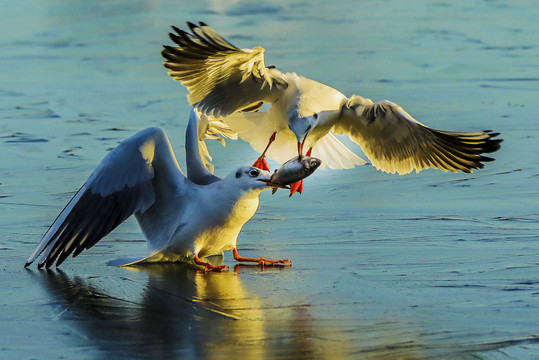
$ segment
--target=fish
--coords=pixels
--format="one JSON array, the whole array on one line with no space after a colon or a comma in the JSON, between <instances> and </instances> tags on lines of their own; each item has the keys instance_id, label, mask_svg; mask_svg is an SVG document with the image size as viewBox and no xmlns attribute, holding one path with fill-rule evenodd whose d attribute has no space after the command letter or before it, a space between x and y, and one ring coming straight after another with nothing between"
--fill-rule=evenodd
<instances>
[{"instance_id":1,"label":"fish","mask_svg":"<svg viewBox=\"0 0 539 360\"><path fill-rule=\"evenodd\" d=\"M277 184L285 186L295 183L313 174L317 168L321 165L322 161L318 158L301 155L299 155L287 161L273 173L270 179L271 183ZM276 192L278 188L273 188L272 193ZM291 196L293 193L291 190Z\"/></svg>"}]
</instances>

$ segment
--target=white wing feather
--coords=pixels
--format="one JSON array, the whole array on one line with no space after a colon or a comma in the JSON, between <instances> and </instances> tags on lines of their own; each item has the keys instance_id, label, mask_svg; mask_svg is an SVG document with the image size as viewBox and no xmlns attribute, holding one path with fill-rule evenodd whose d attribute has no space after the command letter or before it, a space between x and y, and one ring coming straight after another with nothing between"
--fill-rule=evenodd
<instances>
[{"instance_id":1,"label":"white wing feather","mask_svg":"<svg viewBox=\"0 0 539 360\"><path fill-rule=\"evenodd\" d=\"M268 144L268 140L275 130L279 127L268 112L260 112L258 113L235 113L224 118L223 119L233 130L237 132L241 139L248 142L256 152L262 153ZM352 168L357 165L364 165L366 162L354 153L338 139L332 133L328 133L316 142L313 147L312 155L322 160L321 168L342 169ZM288 127L281 128L277 132L275 140L266 152L267 157L280 163L284 163L297 155L297 145L296 137ZM311 146L309 142L305 145Z\"/></svg>"},{"instance_id":2,"label":"white wing feather","mask_svg":"<svg viewBox=\"0 0 539 360\"><path fill-rule=\"evenodd\" d=\"M41 255L42 259L38 266L50 267L55 261L58 267L72 252L75 257L83 250L91 247L126 219L133 214L143 214L154 205L167 209L167 202L182 203L182 198L188 196L187 188L193 186L182 174L167 137L160 128L149 128L138 133L121 143L104 158L86 182L59 215L45 234L35 250L28 259L26 266L30 265ZM153 237L151 228L146 228L141 224L142 229L150 242Z\"/></svg>"},{"instance_id":3,"label":"white wing feather","mask_svg":"<svg viewBox=\"0 0 539 360\"><path fill-rule=\"evenodd\" d=\"M460 170L468 173L475 169L484 167L481 162L494 160L481 154L496 151L500 146L501 139L492 139L499 134L488 131L468 132L452 132L436 130L426 126L416 120L399 106L389 101L384 101L375 104L369 99L354 95L344 107L340 117L335 126L335 134L349 135L361 147L365 154L377 169L390 173L408 174L414 170L418 172L427 168L436 168L446 171L456 172Z\"/></svg>"}]
</instances>

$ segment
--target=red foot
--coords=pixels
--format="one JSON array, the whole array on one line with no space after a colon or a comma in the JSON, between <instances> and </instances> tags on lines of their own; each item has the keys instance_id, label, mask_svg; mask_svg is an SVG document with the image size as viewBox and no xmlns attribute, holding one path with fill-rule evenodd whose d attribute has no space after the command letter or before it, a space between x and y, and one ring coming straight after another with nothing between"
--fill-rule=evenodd
<instances>
[{"instance_id":1,"label":"red foot","mask_svg":"<svg viewBox=\"0 0 539 360\"><path fill-rule=\"evenodd\" d=\"M225 269L229 268L228 267L227 265L218 266L211 264L212 263L202 261L198 256L199 255L195 255L194 260L196 265L204 266L206 272L210 271L221 272Z\"/></svg>"},{"instance_id":2,"label":"red foot","mask_svg":"<svg viewBox=\"0 0 539 360\"><path fill-rule=\"evenodd\" d=\"M257 159L253 165L253 167L255 167L262 170L270 171L270 168L267 162L264 157L266 156L262 155Z\"/></svg>"},{"instance_id":3,"label":"red foot","mask_svg":"<svg viewBox=\"0 0 539 360\"><path fill-rule=\"evenodd\" d=\"M310 148L309 149L305 155L308 157L310 157L312 152L312 147Z\"/></svg>"},{"instance_id":4,"label":"red foot","mask_svg":"<svg viewBox=\"0 0 539 360\"><path fill-rule=\"evenodd\" d=\"M239 254L237 249L235 247L233 250L233 255L235 260L241 262L256 262L260 264L260 265L271 264L290 264L291 260L289 259L271 260L263 258L254 258L244 257Z\"/></svg>"},{"instance_id":5,"label":"red foot","mask_svg":"<svg viewBox=\"0 0 539 360\"><path fill-rule=\"evenodd\" d=\"M290 184L290 193L289 197L293 195L293 194L297 192L301 194L303 191L304 186L303 185L303 180L298 181L298 182Z\"/></svg>"}]
</instances>

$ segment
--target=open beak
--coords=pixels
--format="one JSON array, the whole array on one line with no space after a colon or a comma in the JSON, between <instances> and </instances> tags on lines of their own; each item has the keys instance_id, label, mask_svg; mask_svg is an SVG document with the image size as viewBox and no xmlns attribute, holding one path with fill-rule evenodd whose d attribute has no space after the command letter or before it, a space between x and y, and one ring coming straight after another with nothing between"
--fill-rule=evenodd
<instances>
[{"instance_id":1,"label":"open beak","mask_svg":"<svg viewBox=\"0 0 539 360\"><path fill-rule=\"evenodd\" d=\"M265 183L266 183L266 185L275 189L277 188L288 189L290 188L286 186L281 184L271 182L268 178L268 180L264 179L260 179L257 181L261 181Z\"/></svg>"}]
</instances>

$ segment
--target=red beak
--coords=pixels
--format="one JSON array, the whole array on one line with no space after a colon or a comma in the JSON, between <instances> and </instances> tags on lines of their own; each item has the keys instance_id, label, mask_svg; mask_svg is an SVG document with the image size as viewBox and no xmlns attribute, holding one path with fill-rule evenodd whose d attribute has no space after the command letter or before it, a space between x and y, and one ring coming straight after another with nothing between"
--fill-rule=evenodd
<instances>
[{"instance_id":1,"label":"red beak","mask_svg":"<svg viewBox=\"0 0 539 360\"><path fill-rule=\"evenodd\" d=\"M303 149L306 138L304 138L302 142L298 142L298 155L300 155L300 157L303 153Z\"/></svg>"}]
</instances>

